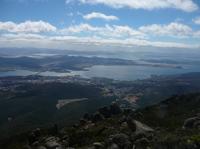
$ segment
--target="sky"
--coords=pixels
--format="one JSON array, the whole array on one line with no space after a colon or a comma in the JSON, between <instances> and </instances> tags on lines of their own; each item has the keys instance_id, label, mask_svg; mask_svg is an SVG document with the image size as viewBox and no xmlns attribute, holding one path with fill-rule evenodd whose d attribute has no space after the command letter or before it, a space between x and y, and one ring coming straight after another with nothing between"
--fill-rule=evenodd
<instances>
[{"instance_id":1,"label":"sky","mask_svg":"<svg viewBox=\"0 0 200 149\"><path fill-rule=\"evenodd\" d=\"M97 50L106 49L106 47L114 47L111 49L127 47L135 47L140 48L145 47L166 48L175 48L200 49L200 0L0 0L0 47L33 47L40 48L75 49L87 49Z\"/></svg>"}]
</instances>

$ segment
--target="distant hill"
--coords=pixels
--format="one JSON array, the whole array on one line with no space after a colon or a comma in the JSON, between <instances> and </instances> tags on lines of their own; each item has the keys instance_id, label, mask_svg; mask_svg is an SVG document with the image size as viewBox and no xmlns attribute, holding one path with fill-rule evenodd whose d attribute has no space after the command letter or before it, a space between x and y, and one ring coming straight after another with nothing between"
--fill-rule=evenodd
<instances>
[{"instance_id":1,"label":"distant hill","mask_svg":"<svg viewBox=\"0 0 200 149\"><path fill-rule=\"evenodd\" d=\"M51 71L62 72L66 72L69 70L83 70L88 67L90 67L94 65L138 65L138 64L131 60L127 60L114 58L91 57L76 56L60 55L53 55L55 56L43 57L31 57L27 56L11 57L0 57L0 65L1 69L21 69L36 71Z\"/></svg>"},{"instance_id":2,"label":"distant hill","mask_svg":"<svg viewBox=\"0 0 200 149\"><path fill-rule=\"evenodd\" d=\"M183 123L186 118L191 117L199 113L200 113L200 93L194 93L192 94L188 94L176 96L174 96L163 101L158 104L144 108L145 109L140 109L135 113L135 117L136 117L141 121L143 121L149 125L155 127L160 127L172 129L172 130L178 128L176 127L181 127Z\"/></svg>"}]
</instances>

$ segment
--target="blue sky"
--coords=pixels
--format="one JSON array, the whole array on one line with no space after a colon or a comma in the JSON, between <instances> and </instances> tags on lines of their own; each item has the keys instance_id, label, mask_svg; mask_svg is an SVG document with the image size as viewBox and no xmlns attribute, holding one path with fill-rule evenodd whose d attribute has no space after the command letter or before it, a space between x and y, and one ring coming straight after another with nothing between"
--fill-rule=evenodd
<instances>
[{"instance_id":1,"label":"blue sky","mask_svg":"<svg viewBox=\"0 0 200 149\"><path fill-rule=\"evenodd\" d=\"M10 46L15 47L30 47L68 49L77 47L81 48L82 45L103 47L108 46L128 47L141 46L165 47L188 48L200 48L200 0L125 0L121 1L117 0L0 0L0 47L6 47Z\"/></svg>"}]
</instances>

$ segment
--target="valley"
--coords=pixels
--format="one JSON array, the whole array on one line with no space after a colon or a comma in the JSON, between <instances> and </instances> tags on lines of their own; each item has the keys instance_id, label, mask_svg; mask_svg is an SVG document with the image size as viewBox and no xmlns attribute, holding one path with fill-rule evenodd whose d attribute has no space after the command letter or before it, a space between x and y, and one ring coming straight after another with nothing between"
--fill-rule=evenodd
<instances>
[{"instance_id":1,"label":"valley","mask_svg":"<svg viewBox=\"0 0 200 149\"><path fill-rule=\"evenodd\" d=\"M70 125L78 121L80 117L87 113L91 113L101 107L108 105L114 101L118 103L122 109L126 109L127 108L136 109L155 104L173 95L179 95L187 93L194 93L200 91L200 73L188 73L188 74L165 76L154 76L151 78L143 80L129 81L120 81L103 78L99 78L87 79L76 76L62 77L46 77L38 76L16 77L4 77L0 78L0 127L1 137L4 137L20 133L39 127L45 127L53 125L55 123L60 125L58 126ZM59 110L55 107L59 102Z\"/></svg>"}]
</instances>

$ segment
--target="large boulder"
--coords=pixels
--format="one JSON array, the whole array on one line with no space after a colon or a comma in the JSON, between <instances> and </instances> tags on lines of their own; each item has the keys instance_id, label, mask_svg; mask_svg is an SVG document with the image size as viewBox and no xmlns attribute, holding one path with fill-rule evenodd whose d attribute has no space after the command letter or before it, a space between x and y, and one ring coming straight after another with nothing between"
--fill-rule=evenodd
<instances>
[{"instance_id":1,"label":"large boulder","mask_svg":"<svg viewBox=\"0 0 200 149\"><path fill-rule=\"evenodd\" d=\"M153 133L154 131L155 130L145 124L142 123L136 120L133 122L135 122L136 128L136 133Z\"/></svg>"},{"instance_id":2,"label":"large boulder","mask_svg":"<svg viewBox=\"0 0 200 149\"><path fill-rule=\"evenodd\" d=\"M195 128L200 130L200 120L196 121L194 124L194 128Z\"/></svg>"},{"instance_id":3,"label":"large boulder","mask_svg":"<svg viewBox=\"0 0 200 149\"><path fill-rule=\"evenodd\" d=\"M128 118L127 119L127 123L129 128L132 130L131 139L132 140L134 145L133 144L133 149L147 149L150 141L153 139L154 134L154 130L148 126L138 121L133 119L130 117Z\"/></svg>"},{"instance_id":4,"label":"large boulder","mask_svg":"<svg viewBox=\"0 0 200 149\"><path fill-rule=\"evenodd\" d=\"M197 129L200 129L200 117L198 116L190 118L189 118L184 121L183 128L186 129L195 129L193 128Z\"/></svg>"},{"instance_id":5,"label":"large boulder","mask_svg":"<svg viewBox=\"0 0 200 149\"><path fill-rule=\"evenodd\" d=\"M93 143L93 148L96 149L103 149L104 147L104 145L100 142L97 142Z\"/></svg>"},{"instance_id":6,"label":"large boulder","mask_svg":"<svg viewBox=\"0 0 200 149\"><path fill-rule=\"evenodd\" d=\"M153 129L146 125L138 121L133 119L130 117L128 117L127 120L128 127L134 132L137 134L144 133L144 134L148 133L152 133L155 131Z\"/></svg>"},{"instance_id":7,"label":"large boulder","mask_svg":"<svg viewBox=\"0 0 200 149\"><path fill-rule=\"evenodd\" d=\"M135 120L134 120L130 117L128 117L127 120L128 127L134 132L136 131L136 125Z\"/></svg>"},{"instance_id":8,"label":"large boulder","mask_svg":"<svg viewBox=\"0 0 200 149\"><path fill-rule=\"evenodd\" d=\"M59 143L60 139L56 137L51 136L53 137L49 137L45 139L45 147L48 149L62 149L62 145Z\"/></svg>"}]
</instances>

